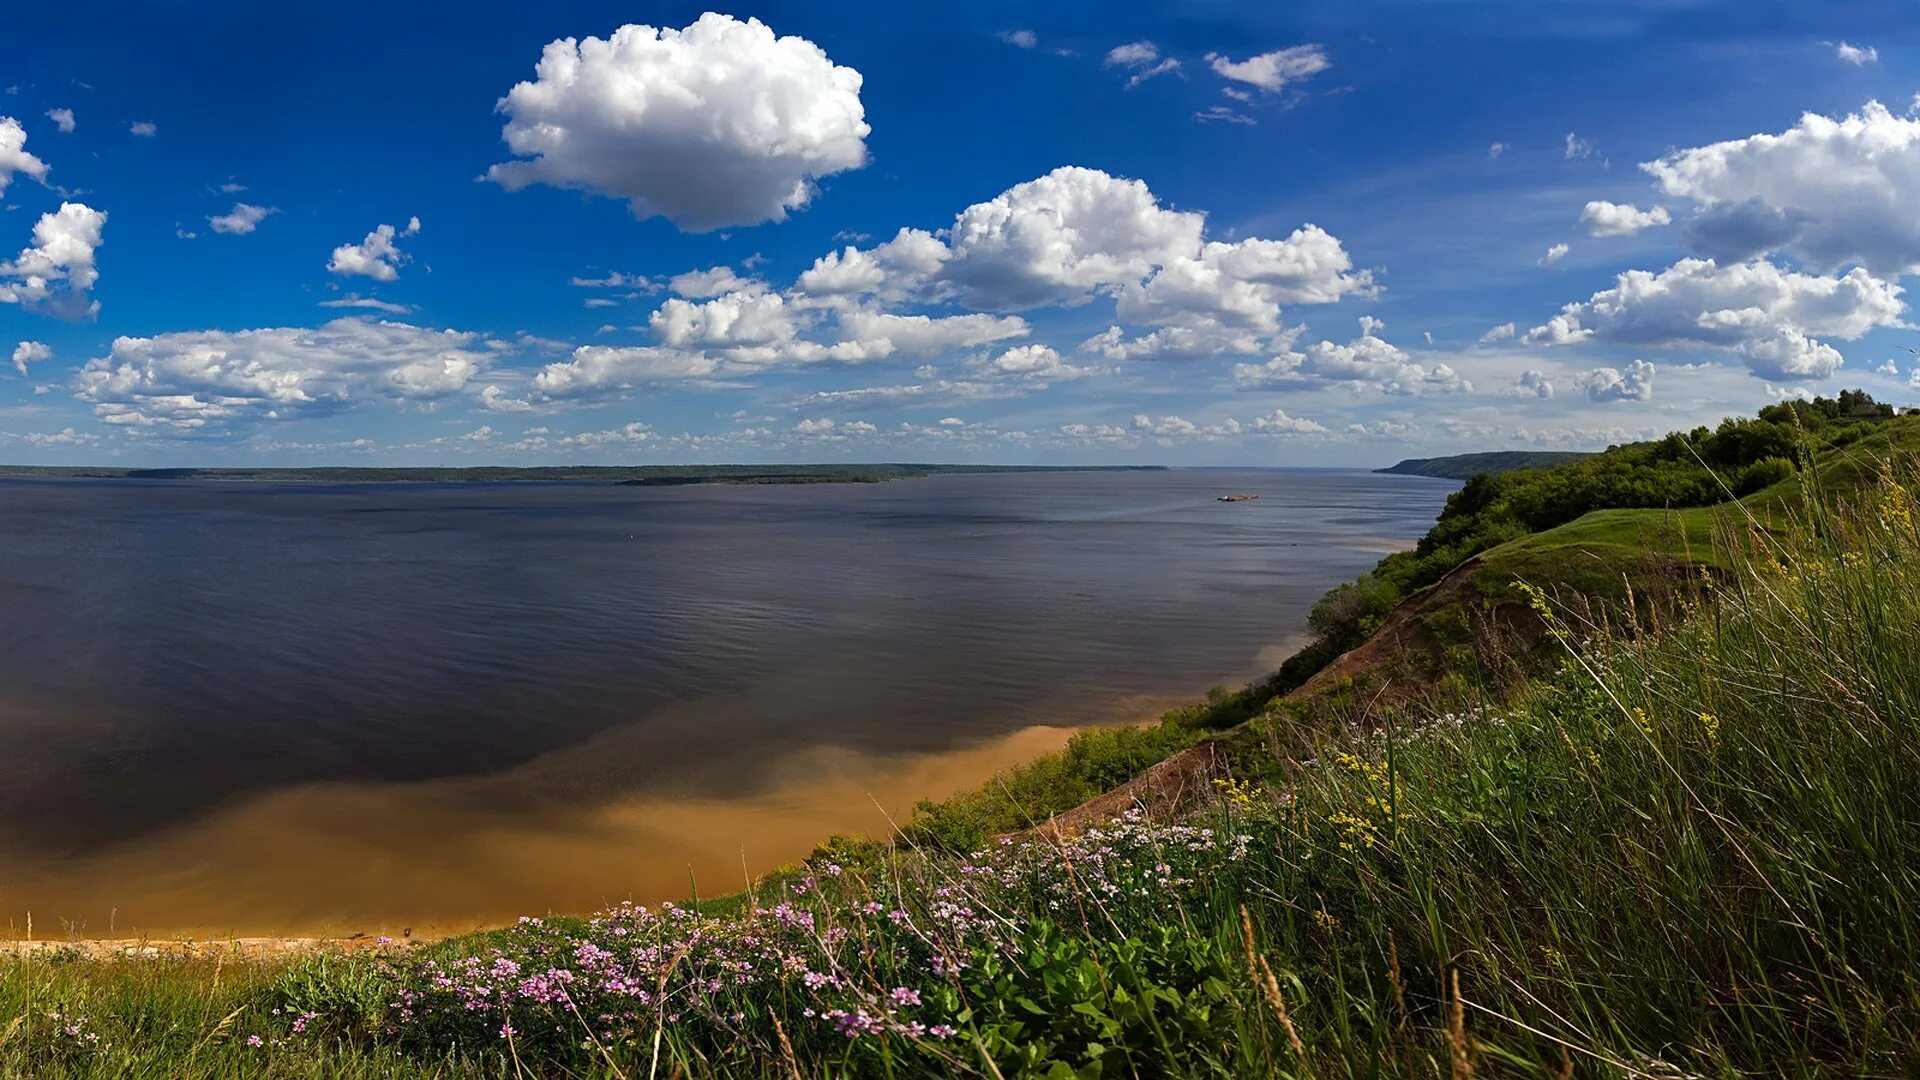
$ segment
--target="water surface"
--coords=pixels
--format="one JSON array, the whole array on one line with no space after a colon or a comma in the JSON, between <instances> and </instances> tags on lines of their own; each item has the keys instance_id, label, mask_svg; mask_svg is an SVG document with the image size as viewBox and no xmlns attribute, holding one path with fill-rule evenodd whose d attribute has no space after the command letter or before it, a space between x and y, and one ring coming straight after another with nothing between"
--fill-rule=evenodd
<instances>
[{"instance_id":1,"label":"water surface","mask_svg":"<svg viewBox=\"0 0 1920 1080\"><path fill-rule=\"evenodd\" d=\"M764 868L828 829L881 827L915 798L959 787L1091 723L1145 718L1167 705L1269 670L1298 638L1313 599L1423 532L1454 485L1422 478L1339 471L1179 470L938 476L876 485L642 488L565 484L294 484L0 479L0 865L0 914L149 926L265 927L279 920L434 922L595 905L625 893L675 889L690 865ZM1229 490L1260 493L1255 502L1216 503Z\"/></svg>"}]
</instances>

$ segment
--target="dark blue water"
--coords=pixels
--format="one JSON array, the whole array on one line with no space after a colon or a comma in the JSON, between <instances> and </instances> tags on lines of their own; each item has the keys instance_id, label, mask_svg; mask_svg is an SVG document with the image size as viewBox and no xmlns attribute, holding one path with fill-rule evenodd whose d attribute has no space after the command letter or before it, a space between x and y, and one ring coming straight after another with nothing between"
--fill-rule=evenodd
<instances>
[{"instance_id":1,"label":"dark blue water","mask_svg":"<svg viewBox=\"0 0 1920 1080\"><path fill-rule=\"evenodd\" d=\"M821 744L874 752L942 751L1032 725L1104 722L1142 703L1241 681L1278 661L1317 596L1426 530L1454 484L1358 471L1184 471L946 476L876 485L644 488L584 485L291 485L215 482L0 480L0 854L43 862L86 856L289 785L336 781L391 783L500 773L618 729L622 750L543 775L541 796L589 802L647 791L749 792L768 763ZM1259 492L1257 502L1216 503L1229 491Z\"/></svg>"}]
</instances>

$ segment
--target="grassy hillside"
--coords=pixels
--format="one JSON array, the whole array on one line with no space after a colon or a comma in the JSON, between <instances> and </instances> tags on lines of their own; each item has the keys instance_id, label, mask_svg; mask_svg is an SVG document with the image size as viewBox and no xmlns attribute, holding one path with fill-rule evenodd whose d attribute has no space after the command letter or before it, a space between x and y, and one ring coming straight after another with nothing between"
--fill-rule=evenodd
<instances>
[{"instance_id":1,"label":"grassy hillside","mask_svg":"<svg viewBox=\"0 0 1920 1080\"><path fill-rule=\"evenodd\" d=\"M1374 470L1378 473L1416 475L1465 481L1480 473L1497 473L1523 469L1543 469L1576 461L1592 455L1580 452L1526 451L1494 451L1429 458L1404 459L1392 466Z\"/></svg>"},{"instance_id":2,"label":"grassy hillside","mask_svg":"<svg viewBox=\"0 0 1920 1080\"><path fill-rule=\"evenodd\" d=\"M962 855L844 840L824 847L804 866L728 903L615 909L591 920L543 920L447 942L247 963L141 951L107 961L53 953L0 962L0 1074L25 1076L764 1076L768 1077L1901 1076L1920 1070L1920 831L1920 474L1911 455L1880 461L1863 438L1852 456L1823 455L1799 483L1745 504L1779 513L1759 529L1730 507L1682 515L1703 523L1699 572L1681 576L1659 625L1586 624L1573 598L1518 586L1557 662L1495 696L1471 679L1431 708L1375 711L1364 700L1328 701L1313 745L1269 761L1258 777L1228 777L1183 821L1120 821L1070 839L1033 835ZM1627 518L1580 520L1575 550L1630 547ZM1482 559L1498 565L1552 541L1530 538ZM1890 452L1912 442L1911 427L1876 432ZM1285 720L1264 712L1244 732Z\"/></svg>"}]
</instances>

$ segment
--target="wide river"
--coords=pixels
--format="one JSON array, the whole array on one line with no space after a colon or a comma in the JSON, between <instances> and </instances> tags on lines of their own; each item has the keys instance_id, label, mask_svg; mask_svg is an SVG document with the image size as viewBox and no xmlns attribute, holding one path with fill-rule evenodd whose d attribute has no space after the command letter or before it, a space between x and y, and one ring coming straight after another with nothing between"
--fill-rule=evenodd
<instances>
[{"instance_id":1,"label":"wide river","mask_svg":"<svg viewBox=\"0 0 1920 1080\"><path fill-rule=\"evenodd\" d=\"M1060 743L1078 726L1148 719L1166 707L1269 671L1299 642L1312 601L1426 530L1454 483L1354 471L1199 470L948 475L873 485L641 488L583 484L298 484L0 479L0 913L10 930L80 934L452 930L526 913L590 910L610 901L727 891L835 831L882 830L921 797L942 795ZM1261 499L1224 505L1215 496L1243 490Z\"/></svg>"}]
</instances>

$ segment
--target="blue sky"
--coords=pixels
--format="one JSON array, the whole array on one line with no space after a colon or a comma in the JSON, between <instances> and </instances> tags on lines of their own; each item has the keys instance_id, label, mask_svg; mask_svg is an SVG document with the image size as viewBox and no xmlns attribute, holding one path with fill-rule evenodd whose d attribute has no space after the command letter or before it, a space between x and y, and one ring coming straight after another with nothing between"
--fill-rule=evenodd
<instances>
[{"instance_id":1,"label":"blue sky","mask_svg":"<svg viewBox=\"0 0 1920 1080\"><path fill-rule=\"evenodd\" d=\"M1782 396L1861 386L1903 404L1917 397L1905 290L1920 267L1920 62L1913 23L1892 5L1455 3L912 5L438 5L76 4L15 14L0 59L0 361L0 459L25 463L367 464L865 460L1333 465L1492 447L1594 448L1750 410Z\"/></svg>"}]
</instances>

